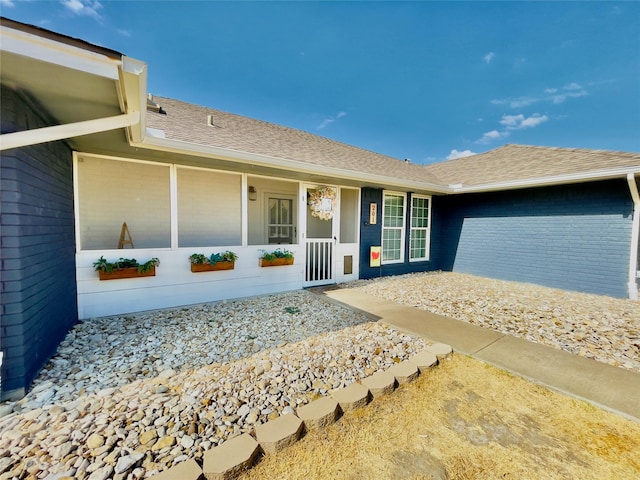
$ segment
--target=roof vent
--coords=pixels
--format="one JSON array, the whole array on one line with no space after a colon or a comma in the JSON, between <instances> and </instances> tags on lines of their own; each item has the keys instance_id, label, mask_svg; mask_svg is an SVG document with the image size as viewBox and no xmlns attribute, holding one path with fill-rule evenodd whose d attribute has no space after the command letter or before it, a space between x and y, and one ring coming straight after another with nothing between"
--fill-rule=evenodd
<instances>
[{"instance_id":1,"label":"roof vent","mask_svg":"<svg viewBox=\"0 0 640 480\"><path fill-rule=\"evenodd\" d=\"M153 100L153 95L149 93L147 99L147 110L166 115L166 113L158 103Z\"/></svg>"},{"instance_id":2,"label":"roof vent","mask_svg":"<svg viewBox=\"0 0 640 480\"><path fill-rule=\"evenodd\" d=\"M215 123L214 120L214 115L208 115L207 118L207 125L211 127L220 128L222 128L222 126Z\"/></svg>"}]
</instances>

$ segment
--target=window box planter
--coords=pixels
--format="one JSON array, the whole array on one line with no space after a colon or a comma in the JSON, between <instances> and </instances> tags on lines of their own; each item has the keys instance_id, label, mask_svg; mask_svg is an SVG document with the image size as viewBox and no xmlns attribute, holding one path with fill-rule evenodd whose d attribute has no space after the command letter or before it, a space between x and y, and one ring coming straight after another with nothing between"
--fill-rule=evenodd
<instances>
[{"instance_id":1,"label":"window box planter","mask_svg":"<svg viewBox=\"0 0 640 480\"><path fill-rule=\"evenodd\" d=\"M292 265L294 262L294 258L276 258L272 260L269 260L262 258L260 260L260 266L263 267L279 266L288 265Z\"/></svg>"},{"instance_id":2,"label":"window box planter","mask_svg":"<svg viewBox=\"0 0 640 480\"><path fill-rule=\"evenodd\" d=\"M291 265L294 263L294 253L284 249L276 249L275 251L269 252L262 250L262 254L260 258L260 266L265 267Z\"/></svg>"},{"instance_id":3,"label":"window box planter","mask_svg":"<svg viewBox=\"0 0 640 480\"><path fill-rule=\"evenodd\" d=\"M100 280L108 280L128 278L156 276L156 268L160 263L159 259L153 258L146 262L141 264L137 260L121 258L111 263L101 256L99 260L93 263L94 270L98 271Z\"/></svg>"},{"instance_id":4,"label":"window box planter","mask_svg":"<svg viewBox=\"0 0 640 480\"><path fill-rule=\"evenodd\" d=\"M233 270L235 265L235 261L219 261L214 264L191 264L191 272L195 273L202 272L214 271L229 270Z\"/></svg>"},{"instance_id":5,"label":"window box planter","mask_svg":"<svg viewBox=\"0 0 640 480\"><path fill-rule=\"evenodd\" d=\"M156 276L156 269L153 265L150 270L145 272L139 272L137 267L131 267L120 269L115 269L111 272L99 271L99 280L108 280L141 277Z\"/></svg>"},{"instance_id":6,"label":"window box planter","mask_svg":"<svg viewBox=\"0 0 640 480\"><path fill-rule=\"evenodd\" d=\"M224 251L226 252L214 253L208 257L200 253L195 253L190 255L189 259L191 266L191 272L195 273L211 271L232 270L235 268L235 262L238 257L234 252L230 251Z\"/></svg>"}]
</instances>

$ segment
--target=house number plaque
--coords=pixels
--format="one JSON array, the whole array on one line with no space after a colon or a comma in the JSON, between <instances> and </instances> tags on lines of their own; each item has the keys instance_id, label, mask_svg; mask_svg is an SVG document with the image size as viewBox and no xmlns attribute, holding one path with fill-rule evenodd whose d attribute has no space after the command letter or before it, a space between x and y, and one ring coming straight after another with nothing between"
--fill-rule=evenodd
<instances>
[{"instance_id":1,"label":"house number plaque","mask_svg":"<svg viewBox=\"0 0 640 480\"><path fill-rule=\"evenodd\" d=\"M374 226L377 222L377 203L370 203L370 213L369 224Z\"/></svg>"}]
</instances>

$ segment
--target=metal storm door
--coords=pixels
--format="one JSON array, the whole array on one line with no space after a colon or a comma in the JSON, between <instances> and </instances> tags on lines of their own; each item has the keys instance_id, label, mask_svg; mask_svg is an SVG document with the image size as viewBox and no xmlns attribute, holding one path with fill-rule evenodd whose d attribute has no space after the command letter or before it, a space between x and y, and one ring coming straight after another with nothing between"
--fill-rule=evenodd
<instances>
[{"instance_id":1,"label":"metal storm door","mask_svg":"<svg viewBox=\"0 0 640 480\"><path fill-rule=\"evenodd\" d=\"M336 224L338 205L337 187L315 186L307 186L305 190L306 204L306 220L304 240L305 246L305 275L304 286L315 286L335 283L335 248L337 239Z\"/></svg>"}]
</instances>

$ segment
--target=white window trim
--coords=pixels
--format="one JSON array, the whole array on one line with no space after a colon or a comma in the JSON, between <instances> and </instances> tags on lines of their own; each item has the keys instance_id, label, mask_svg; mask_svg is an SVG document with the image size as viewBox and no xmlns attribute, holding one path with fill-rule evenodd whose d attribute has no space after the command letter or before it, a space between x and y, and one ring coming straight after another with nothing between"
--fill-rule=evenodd
<instances>
[{"instance_id":1,"label":"white window trim","mask_svg":"<svg viewBox=\"0 0 640 480\"><path fill-rule=\"evenodd\" d=\"M400 254L400 258L396 260L381 260L381 265L405 263L405 251L406 249L405 240L407 205L407 193L384 190L382 198L381 241L381 254L384 259L384 234L385 228L395 230L400 229L401 233L400 243L401 245ZM399 196L403 198L403 208L402 227L384 227L385 201L386 196Z\"/></svg>"},{"instance_id":2,"label":"white window trim","mask_svg":"<svg viewBox=\"0 0 640 480\"><path fill-rule=\"evenodd\" d=\"M410 222L409 237L409 262L430 261L430 242L431 228L432 206L432 197L429 195L412 194L411 197ZM419 198L428 200L428 220L427 227L416 227L415 230L422 230L426 231L425 257L420 257L412 258L411 242L414 229L413 222L413 198Z\"/></svg>"}]
</instances>

